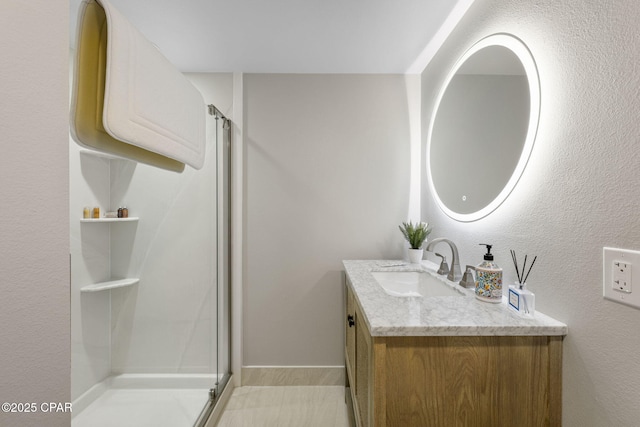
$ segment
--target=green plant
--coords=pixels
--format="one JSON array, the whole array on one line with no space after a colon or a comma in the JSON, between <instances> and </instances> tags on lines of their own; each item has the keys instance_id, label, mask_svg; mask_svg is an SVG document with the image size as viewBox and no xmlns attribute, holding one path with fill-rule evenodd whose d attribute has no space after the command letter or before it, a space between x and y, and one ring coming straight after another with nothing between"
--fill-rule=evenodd
<instances>
[{"instance_id":1,"label":"green plant","mask_svg":"<svg viewBox=\"0 0 640 427\"><path fill-rule=\"evenodd\" d=\"M414 225L410 220L409 223L403 222L399 228L405 238L409 243L412 249L420 249L427 237L431 232L432 230L428 227L428 223L424 223L420 222Z\"/></svg>"}]
</instances>

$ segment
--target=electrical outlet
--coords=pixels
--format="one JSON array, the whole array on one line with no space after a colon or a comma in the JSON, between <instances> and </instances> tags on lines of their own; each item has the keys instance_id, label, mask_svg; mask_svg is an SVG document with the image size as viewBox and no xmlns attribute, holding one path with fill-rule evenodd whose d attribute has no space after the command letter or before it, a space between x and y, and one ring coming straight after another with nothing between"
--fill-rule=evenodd
<instances>
[{"instance_id":1,"label":"electrical outlet","mask_svg":"<svg viewBox=\"0 0 640 427\"><path fill-rule=\"evenodd\" d=\"M640 281L634 287L633 265L640 269L640 252L629 250L604 247L603 250L603 295L606 299L637 308L640 308Z\"/></svg>"},{"instance_id":2,"label":"electrical outlet","mask_svg":"<svg viewBox=\"0 0 640 427\"><path fill-rule=\"evenodd\" d=\"M632 264L621 261L615 260L611 266L612 270L612 285L614 290L622 292L631 293L631 280Z\"/></svg>"}]
</instances>

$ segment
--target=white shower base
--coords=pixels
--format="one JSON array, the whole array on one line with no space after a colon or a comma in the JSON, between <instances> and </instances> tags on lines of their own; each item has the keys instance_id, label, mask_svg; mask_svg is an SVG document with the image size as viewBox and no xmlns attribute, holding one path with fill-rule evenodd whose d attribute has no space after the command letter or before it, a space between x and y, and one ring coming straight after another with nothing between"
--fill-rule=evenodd
<instances>
[{"instance_id":1,"label":"white shower base","mask_svg":"<svg viewBox=\"0 0 640 427\"><path fill-rule=\"evenodd\" d=\"M209 390L215 383L216 375L152 375L124 374L111 377L93 387L73 402L72 427L120 427L193 426L209 398Z\"/></svg>"}]
</instances>

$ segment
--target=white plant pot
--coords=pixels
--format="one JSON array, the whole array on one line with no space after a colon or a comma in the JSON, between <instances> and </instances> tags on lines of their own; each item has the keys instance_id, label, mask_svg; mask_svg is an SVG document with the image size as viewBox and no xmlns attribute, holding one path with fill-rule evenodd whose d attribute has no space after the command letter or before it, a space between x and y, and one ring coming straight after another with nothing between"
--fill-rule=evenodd
<instances>
[{"instance_id":1,"label":"white plant pot","mask_svg":"<svg viewBox=\"0 0 640 427\"><path fill-rule=\"evenodd\" d=\"M423 258L424 249L408 249L408 254L410 263L413 264L420 264Z\"/></svg>"}]
</instances>

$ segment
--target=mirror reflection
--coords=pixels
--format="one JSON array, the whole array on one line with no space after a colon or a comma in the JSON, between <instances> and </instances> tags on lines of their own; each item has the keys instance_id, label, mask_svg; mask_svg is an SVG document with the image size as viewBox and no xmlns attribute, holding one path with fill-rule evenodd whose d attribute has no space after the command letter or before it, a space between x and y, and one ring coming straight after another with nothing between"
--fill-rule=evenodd
<instances>
[{"instance_id":1,"label":"mirror reflection","mask_svg":"<svg viewBox=\"0 0 640 427\"><path fill-rule=\"evenodd\" d=\"M469 50L454 67L443 87L432 121L427 149L430 186L439 205L449 216L462 221L471 221L485 216L496 208L508 195L522 173L532 147L538 120L539 90L533 60L525 46L516 38L505 35L495 35L484 39Z\"/></svg>"}]
</instances>

